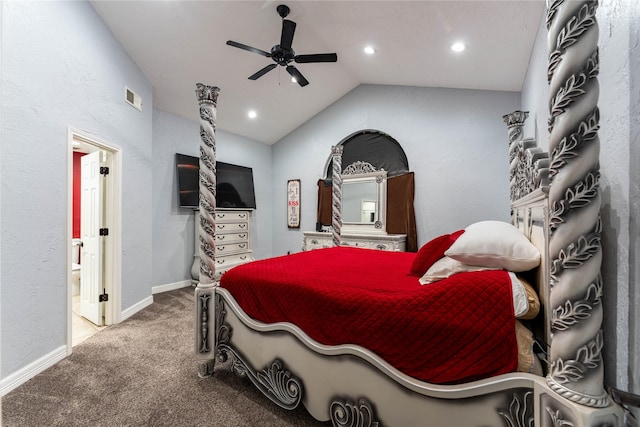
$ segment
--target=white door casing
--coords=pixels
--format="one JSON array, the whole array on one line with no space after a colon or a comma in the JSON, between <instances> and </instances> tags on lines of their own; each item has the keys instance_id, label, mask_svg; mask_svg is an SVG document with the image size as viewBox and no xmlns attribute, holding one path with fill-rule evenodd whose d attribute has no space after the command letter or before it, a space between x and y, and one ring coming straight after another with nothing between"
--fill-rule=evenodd
<instances>
[{"instance_id":1,"label":"white door casing","mask_svg":"<svg viewBox=\"0 0 640 427\"><path fill-rule=\"evenodd\" d=\"M103 303L98 300L103 288L103 239L99 232L102 227L103 209L103 177L100 173L101 157L101 152L97 151L82 157L81 162L82 177L81 190L81 231L82 247L81 258L80 303L81 315L93 323L100 326L103 324Z\"/></svg>"}]
</instances>

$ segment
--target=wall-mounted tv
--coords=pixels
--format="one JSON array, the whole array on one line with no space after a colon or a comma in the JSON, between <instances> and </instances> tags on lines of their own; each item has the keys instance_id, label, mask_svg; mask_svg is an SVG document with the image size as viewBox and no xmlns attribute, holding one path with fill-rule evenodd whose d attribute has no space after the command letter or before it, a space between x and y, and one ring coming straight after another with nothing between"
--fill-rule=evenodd
<instances>
[{"instance_id":1,"label":"wall-mounted tv","mask_svg":"<svg viewBox=\"0 0 640 427\"><path fill-rule=\"evenodd\" d=\"M221 162L216 162L216 208L242 209L255 209L256 207L252 168ZM176 153L176 161L178 184L179 207L197 209L199 206L199 157Z\"/></svg>"}]
</instances>

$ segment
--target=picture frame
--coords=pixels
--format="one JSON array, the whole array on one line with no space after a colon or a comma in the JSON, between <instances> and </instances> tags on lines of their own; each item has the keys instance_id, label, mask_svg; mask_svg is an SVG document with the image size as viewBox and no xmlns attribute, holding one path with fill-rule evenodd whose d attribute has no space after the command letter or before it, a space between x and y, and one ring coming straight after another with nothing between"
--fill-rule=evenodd
<instances>
[{"instance_id":1,"label":"picture frame","mask_svg":"<svg viewBox=\"0 0 640 427\"><path fill-rule=\"evenodd\" d=\"M300 228L300 209L301 183L300 179L294 179L292 180L288 180L287 185L287 222L288 228Z\"/></svg>"}]
</instances>

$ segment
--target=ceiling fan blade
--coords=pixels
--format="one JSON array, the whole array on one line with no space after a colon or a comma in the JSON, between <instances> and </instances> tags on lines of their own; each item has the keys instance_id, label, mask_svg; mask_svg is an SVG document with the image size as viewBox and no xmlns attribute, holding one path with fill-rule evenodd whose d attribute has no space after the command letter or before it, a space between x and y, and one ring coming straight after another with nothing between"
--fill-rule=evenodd
<instances>
[{"instance_id":1,"label":"ceiling fan blade","mask_svg":"<svg viewBox=\"0 0 640 427\"><path fill-rule=\"evenodd\" d=\"M309 83L295 66L289 65L285 68L289 74L296 79L297 83L302 87L303 87L309 84Z\"/></svg>"},{"instance_id":2,"label":"ceiling fan blade","mask_svg":"<svg viewBox=\"0 0 640 427\"><path fill-rule=\"evenodd\" d=\"M268 65L260 70L249 77L247 78L251 80L256 80L268 72L272 70L278 66L275 63L273 64Z\"/></svg>"},{"instance_id":3,"label":"ceiling fan blade","mask_svg":"<svg viewBox=\"0 0 640 427\"><path fill-rule=\"evenodd\" d=\"M295 22L283 18L283 23L281 36L280 47L285 50L290 50L291 48L296 26Z\"/></svg>"},{"instance_id":4,"label":"ceiling fan blade","mask_svg":"<svg viewBox=\"0 0 640 427\"><path fill-rule=\"evenodd\" d=\"M267 57L271 57L271 54L265 51L249 46L230 40L229 39L226 43L227 45L245 50Z\"/></svg>"},{"instance_id":5,"label":"ceiling fan blade","mask_svg":"<svg viewBox=\"0 0 640 427\"><path fill-rule=\"evenodd\" d=\"M293 58L296 63L308 63L331 62L337 62L337 53L325 53L323 54L318 54L298 55Z\"/></svg>"}]
</instances>

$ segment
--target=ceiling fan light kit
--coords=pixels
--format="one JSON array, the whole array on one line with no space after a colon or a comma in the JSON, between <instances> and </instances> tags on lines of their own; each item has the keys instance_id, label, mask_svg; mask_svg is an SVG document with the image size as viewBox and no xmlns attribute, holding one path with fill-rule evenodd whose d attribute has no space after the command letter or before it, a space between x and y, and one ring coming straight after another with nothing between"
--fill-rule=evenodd
<instances>
[{"instance_id":1,"label":"ceiling fan light kit","mask_svg":"<svg viewBox=\"0 0 640 427\"><path fill-rule=\"evenodd\" d=\"M285 67L287 72L291 75L302 88L310 83L292 63L306 63L337 62L337 53L306 54L304 55L296 55L292 45L296 27L296 23L285 18L289 15L290 9L287 5L282 4L277 6L276 11L282 19L282 27L280 43L273 46L269 52L237 42L230 40L226 42L227 45L238 48L270 58L275 62L270 64L248 77L251 80L256 80L275 68L279 65Z\"/></svg>"}]
</instances>

